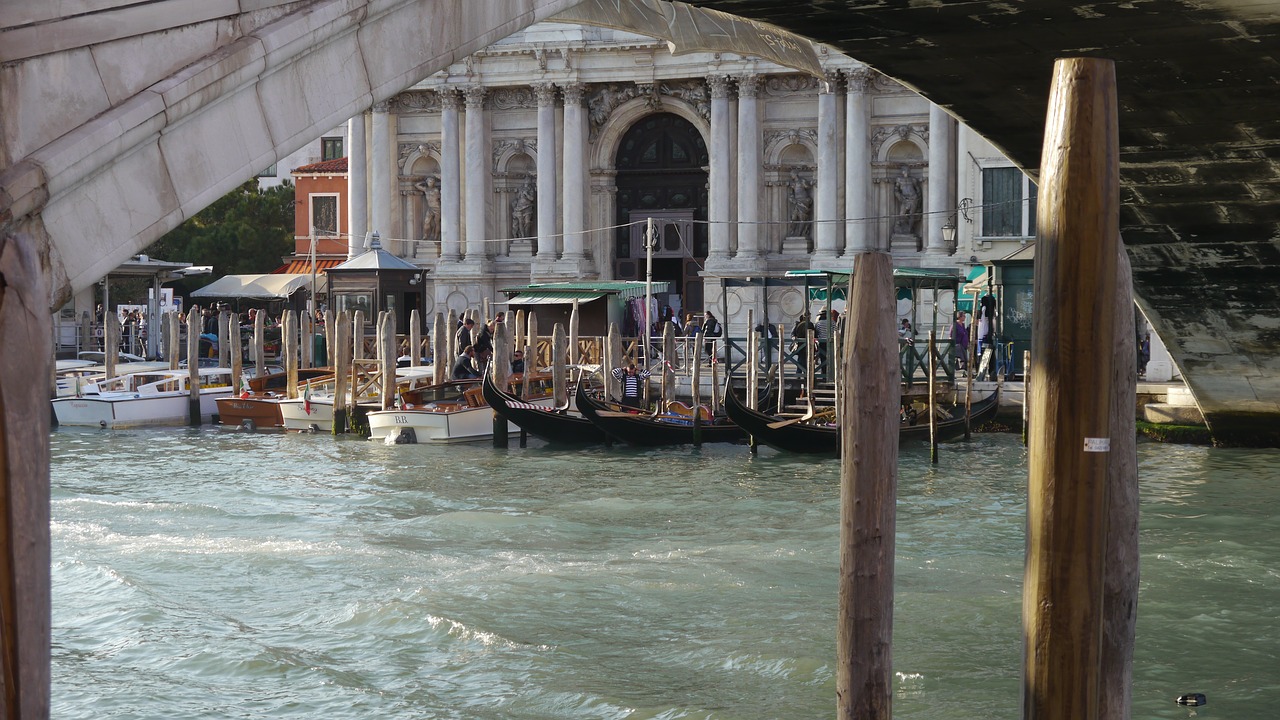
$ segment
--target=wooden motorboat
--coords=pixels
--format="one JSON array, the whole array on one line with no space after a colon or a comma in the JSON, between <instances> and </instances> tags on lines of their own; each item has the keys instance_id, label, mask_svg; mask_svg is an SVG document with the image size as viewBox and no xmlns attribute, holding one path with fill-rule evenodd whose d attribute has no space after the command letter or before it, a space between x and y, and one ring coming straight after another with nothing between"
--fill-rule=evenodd
<instances>
[{"instance_id":1,"label":"wooden motorboat","mask_svg":"<svg viewBox=\"0 0 1280 720\"><path fill-rule=\"evenodd\" d=\"M799 418L781 417L748 408L743 400L733 391L725 394L725 410L730 417L759 443L788 452L839 456L841 447L839 426L833 422L813 422ZM961 407L959 416L937 421L937 436L940 443L963 437L965 430L965 418ZM994 417L998 407L998 393L994 393L971 405L970 412L972 425L976 426ZM929 425L926 419L915 424L902 423L899 433L899 443L928 442L930 437Z\"/></svg>"},{"instance_id":2,"label":"wooden motorboat","mask_svg":"<svg viewBox=\"0 0 1280 720\"><path fill-rule=\"evenodd\" d=\"M122 428L187 424L189 420L190 390L187 369L172 370L166 369L130 373L88 384L80 394L55 398L52 402L58 424L68 426L90 426L106 428ZM201 422L210 422L217 411L216 399L230 394L231 371L227 368L199 368Z\"/></svg>"},{"instance_id":3,"label":"wooden motorboat","mask_svg":"<svg viewBox=\"0 0 1280 720\"><path fill-rule=\"evenodd\" d=\"M525 401L497 387L487 374L482 385L484 398L490 407L519 429L553 444L575 445L598 444L606 442L606 434L587 418L566 408L558 408Z\"/></svg>"},{"instance_id":4,"label":"wooden motorboat","mask_svg":"<svg viewBox=\"0 0 1280 720\"><path fill-rule=\"evenodd\" d=\"M313 380L309 389L305 387L300 390L298 398L283 399L278 402L283 427L289 431L330 433L333 429L334 379ZM432 367L408 367L396 369L397 388L413 388L423 384L429 385L433 372ZM381 399L373 395L362 395L352 398L348 390L346 406L350 409L361 408L361 412L381 410ZM376 385L368 388L376 393Z\"/></svg>"},{"instance_id":5,"label":"wooden motorboat","mask_svg":"<svg viewBox=\"0 0 1280 720\"><path fill-rule=\"evenodd\" d=\"M221 397L217 399L219 424L251 430L261 429L284 428L279 404L288 397L288 372L266 374L248 380L246 389L236 396ZM309 382L324 381L333 378L332 368L307 368L296 371L300 388L298 394L305 392L304 385Z\"/></svg>"},{"instance_id":6,"label":"wooden motorboat","mask_svg":"<svg viewBox=\"0 0 1280 720\"><path fill-rule=\"evenodd\" d=\"M450 443L479 441L492 437L495 410L486 402L480 379L454 380L439 384L400 391L396 408L368 412L370 439L398 443ZM548 394L530 402L551 407L554 399ZM518 427L509 425L510 430L519 431Z\"/></svg>"},{"instance_id":7,"label":"wooden motorboat","mask_svg":"<svg viewBox=\"0 0 1280 720\"><path fill-rule=\"evenodd\" d=\"M632 445L650 447L742 441L746 436L743 430L726 417L715 417L708 419L700 412L695 420L692 411L688 414L668 410L657 414L643 413L634 409L593 397L588 391L585 383L579 383L576 396L577 409L611 439Z\"/></svg>"}]
</instances>

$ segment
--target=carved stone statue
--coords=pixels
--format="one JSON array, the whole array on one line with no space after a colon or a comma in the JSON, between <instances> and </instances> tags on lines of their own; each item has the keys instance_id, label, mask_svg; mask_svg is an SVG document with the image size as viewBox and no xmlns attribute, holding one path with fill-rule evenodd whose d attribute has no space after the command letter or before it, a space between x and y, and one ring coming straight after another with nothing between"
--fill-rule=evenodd
<instances>
[{"instance_id":1,"label":"carved stone statue","mask_svg":"<svg viewBox=\"0 0 1280 720\"><path fill-rule=\"evenodd\" d=\"M434 176L428 176L414 186L424 193L422 232L422 240L428 243L440 242L440 225L441 191Z\"/></svg>"},{"instance_id":2,"label":"carved stone statue","mask_svg":"<svg viewBox=\"0 0 1280 720\"><path fill-rule=\"evenodd\" d=\"M808 237L811 231L811 224L813 201L811 190L813 182L801 177L796 169L791 169L790 176L788 201L790 225L788 231L788 237Z\"/></svg>"},{"instance_id":3,"label":"carved stone statue","mask_svg":"<svg viewBox=\"0 0 1280 720\"><path fill-rule=\"evenodd\" d=\"M511 218L512 238L517 239L530 237L532 233L532 223L535 210L536 198L536 188L534 175L526 175L524 182L517 191L512 203L511 212Z\"/></svg>"},{"instance_id":4,"label":"carved stone statue","mask_svg":"<svg viewBox=\"0 0 1280 720\"><path fill-rule=\"evenodd\" d=\"M894 193L896 205L896 217L892 234L911 235L916 235L920 218L922 198L919 181L910 176L908 165L903 164L901 168L901 176L895 180Z\"/></svg>"}]
</instances>

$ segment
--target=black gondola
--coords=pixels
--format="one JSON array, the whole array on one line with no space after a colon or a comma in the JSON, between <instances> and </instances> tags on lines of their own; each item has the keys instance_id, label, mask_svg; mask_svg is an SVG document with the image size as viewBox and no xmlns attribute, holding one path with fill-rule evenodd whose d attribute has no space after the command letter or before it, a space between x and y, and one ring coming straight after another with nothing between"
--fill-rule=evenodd
<instances>
[{"instance_id":1,"label":"black gondola","mask_svg":"<svg viewBox=\"0 0 1280 720\"><path fill-rule=\"evenodd\" d=\"M583 383L579 383L576 398L578 410L611 438L632 445L650 447L671 446L684 444L737 442L745 440L745 433L741 428L724 418L702 421L696 429L691 418L673 415L653 415L630 412L621 406L599 400L590 396Z\"/></svg>"},{"instance_id":2,"label":"black gondola","mask_svg":"<svg viewBox=\"0 0 1280 720\"><path fill-rule=\"evenodd\" d=\"M837 425L814 425L801 422L785 422L793 418L782 418L748 408L734 392L726 392L725 407L727 415L758 442L787 452L836 456L840 454L840 431ZM970 407L971 425L976 426L994 417L998 407L998 393L993 393ZM940 443L964 437L966 419L962 416L937 422L937 436ZM903 424L898 435L900 443L923 441L928 443L930 434L928 422L913 425Z\"/></svg>"},{"instance_id":3,"label":"black gondola","mask_svg":"<svg viewBox=\"0 0 1280 720\"><path fill-rule=\"evenodd\" d=\"M526 432L550 443L580 445L605 443L607 438L602 430L586 418L572 414L566 410L542 407L526 403L513 395L502 391L494 385L490 374L486 373L483 383L483 395L490 406L500 415Z\"/></svg>"}]
</instances>

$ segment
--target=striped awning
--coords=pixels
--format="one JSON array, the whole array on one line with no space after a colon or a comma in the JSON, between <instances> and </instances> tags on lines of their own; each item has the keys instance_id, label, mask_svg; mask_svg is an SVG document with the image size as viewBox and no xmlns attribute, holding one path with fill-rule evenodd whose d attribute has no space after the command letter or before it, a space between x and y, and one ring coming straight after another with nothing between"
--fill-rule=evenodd
<instances>
[{"instance_id":1,"label":"striped awning","mask_svg":"<svg viewBox=\"0 0 1280 720\"><path fill-rule=\"evenodd\" d=\"M295 259L274 270L271 274L310 274L311 270L311 263L310 259ZM318 274L329 268L331 268L345 262L346 258L331 259L329 258L317 258L315 267Z\"/></svg>"}]
</instances>

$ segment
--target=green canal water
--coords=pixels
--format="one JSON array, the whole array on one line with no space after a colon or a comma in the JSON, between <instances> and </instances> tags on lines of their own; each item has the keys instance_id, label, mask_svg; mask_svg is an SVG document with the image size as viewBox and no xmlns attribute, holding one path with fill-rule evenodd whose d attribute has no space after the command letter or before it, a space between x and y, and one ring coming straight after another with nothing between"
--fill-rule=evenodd
<instances>
[{"instance_id":1,"label":"green canal water","mask_svg":"<svg viewBox=\"0 0 1280 720\"><path fill-rule=\"evenodd\" d=\"M212 718L757 719L833 717L839 496L838 463L727 446L654 450L400 446L307 435L243 434L211 428L114 432L63 428L52 433L53 717L59 720ZM1134 692L1134 718L1275 718L1280 711L1280 452L1140 444L1142 575ZM939 465L930 467L925 448L903 451L900 474L894 658L896 718L1018 718L1021 602L1027 456L1015 435L991 434L944 448ZM1206 693L1207 707L1177 707L1175 696Z\"/></svg>"}]
</instances>

